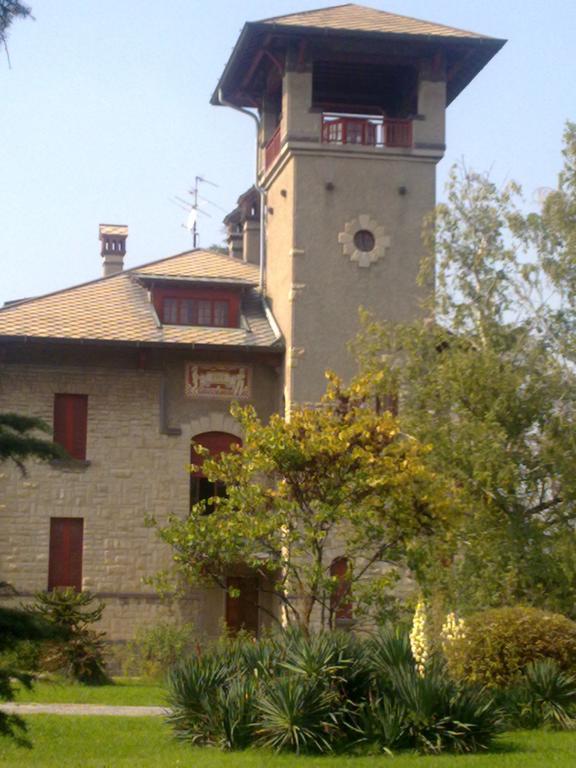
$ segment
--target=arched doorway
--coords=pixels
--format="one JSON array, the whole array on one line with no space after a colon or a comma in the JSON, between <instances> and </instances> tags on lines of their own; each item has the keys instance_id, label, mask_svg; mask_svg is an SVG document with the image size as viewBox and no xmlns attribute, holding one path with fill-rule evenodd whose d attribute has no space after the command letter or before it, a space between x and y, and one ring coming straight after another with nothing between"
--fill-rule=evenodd
<instances>
[{"instance_id":1,"label":"arched doorway","mask_svg":"<svg viewBox=\"0 0 576 768\"><path fill-rule=\"evenodd\" d=\"M195 450L195 445L199 445L207 449L211 457L218 457L221 453L229 451L233 445L241 445L241 440L236 436L228 433L215 431L202 433L193 437L191 442L190 463L198 467L196 471L191 473L190 480L190 506L196 503L225 494L225 488L220 484L212 482L206 478L201 469L205 458L197 454Z\"/></svg>"}]
</instances>

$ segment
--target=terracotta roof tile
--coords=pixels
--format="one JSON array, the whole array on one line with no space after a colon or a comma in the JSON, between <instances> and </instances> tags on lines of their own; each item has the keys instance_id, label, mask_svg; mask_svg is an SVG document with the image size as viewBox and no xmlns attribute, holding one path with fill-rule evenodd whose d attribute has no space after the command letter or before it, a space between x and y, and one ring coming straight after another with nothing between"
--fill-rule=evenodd
<instances>
[{"instance_id":1,"label":"terracotta roof tile","mask_svg":"<svg viewBox=\"0 0 576 768\"><path fill-rule=\"evenodd\" d=\"M486 36L471 32L409 17L390 13L355 4L346 4L266 19L258 23L282 26L314 28L334 30L422 36L469 38L482 38Z\"/></svg>"},{"instance_id":2,"label":"terracotta roof tile","mask_svg":"<svg viewBox=\"0 0 576 768\"><path fill-rule=\"evenodd\" d=\"M228 346L269 347L281 343L275 330L268 321L261 296L253 285L258 279L258 268L224 255L203 251L191 251L140 267L51 294L10 305L0 309L0 336L74 340L82 340L172 344L210 344ZM245 287L241 308L246 328L231 329L188 326L159 326L147 290L138 280L138 276L147 274L167 278L192 277L234 280Z\"/></svg>"}]
</instances>

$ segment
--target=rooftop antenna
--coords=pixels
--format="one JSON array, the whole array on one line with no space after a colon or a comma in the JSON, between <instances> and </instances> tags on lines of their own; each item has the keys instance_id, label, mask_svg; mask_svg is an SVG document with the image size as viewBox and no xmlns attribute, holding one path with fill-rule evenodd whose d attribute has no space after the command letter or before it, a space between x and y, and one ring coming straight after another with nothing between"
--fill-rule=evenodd
<instances>
[{"instance_id":1,"label":"rooftop antenna","mask_svg":"<svg viewBox=\"0 0 576 768\"><path fill-rule=\"evenodd\" d=\"M189 203L189 212L185 226L192 234L193 242L193 248L197 248L199 244L198 214L202 214L211 218L211 215L199 208L199 200L214 204L199 195L199 184L208 184L216 188L219 186L202 176L196 175L193 188L188 190L188 194L192 196L192 203Z\"/></svg>"},{"instance_id":2,"label":"rooftop antenna","mask_svg":"<svg viewBox=\"0 0 576 768\"><path fill-rule=\"evenodd\" d=\"M218 185L201 176L197 175L194 181L194 187L188 190L188 194L192 197L192 202L177 195L170 200L188 213L186 221L182 226L191 232L193 241L193 248L196 249L199 245L200 235L198 227L198 217L200 214L212 219L212 215L201 209L199 201L209 204L221 210L219 205L199 194L199 185L203 183L208 184L218 189Z\"/></svg>"}]
</instances>

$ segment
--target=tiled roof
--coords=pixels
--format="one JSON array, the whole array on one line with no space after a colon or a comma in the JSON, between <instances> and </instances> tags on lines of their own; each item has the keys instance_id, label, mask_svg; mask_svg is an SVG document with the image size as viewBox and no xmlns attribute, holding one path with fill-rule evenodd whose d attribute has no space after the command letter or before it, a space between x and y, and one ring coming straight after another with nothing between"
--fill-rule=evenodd
<instances>
[{"instance_id":1,"label":"tiled roof","mask_svg":"<svg viewBox=\"0 0 576 768\"><path fill-rule=\"evenodd\" d=\"M316 28L326 30L334 30L406 35L467 38L481 38L485 36L471 32L409 17L390 13L359 5L350 3L341 5L282 16L265 19L259 23L282 26Z\"/></svg>"},{"instance_id":2,"label":"tiled roof","mask_svg":"<svg viewBox=\"0 0 576 768\"><path fill-rule=\"evenodd\" d=\"M224 255L206 251L191 251L61 291L0 308L0 337L25 337L82 341L166 344L212 345L236 347L270 347L280 344L278 335L269 321L260 295L254 286L258 281L258 268ZM177 278L222 279L243 286L242 312L245 328L222 328L187 326L160 326L146 289L139 279L139 275L160 278Z\"/></svg>"},{"instance_id":3,"label":"tiled roof","mask_svg":"<svg viewBox=\"0 0 576 768\"><path fill-rule=\"evenodd\" d=\"M221 278L232 279L254 285L258 284L259 276L258 267L253 264L247 263L223 254L210 251L195 250L187 252L158 261L152 262L144 266L136 268L130 271L145 275L161 275L175 277Z\"/></svg>"}]
</instances>

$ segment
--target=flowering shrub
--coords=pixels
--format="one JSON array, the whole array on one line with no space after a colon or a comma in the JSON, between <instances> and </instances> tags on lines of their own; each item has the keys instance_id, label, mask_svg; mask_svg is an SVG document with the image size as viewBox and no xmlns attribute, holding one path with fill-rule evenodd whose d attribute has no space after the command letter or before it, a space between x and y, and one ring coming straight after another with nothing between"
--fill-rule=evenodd
<instances>
[{"instance_id":1,"label":"flowering shrub","mask_svg":"<svg viewBox=\"0 0 576 768\"><path fill-rule=\"evenodd\" d=\"M412 628L410 634L410 644L413 656L416 663L416 668L420 676L424 675L425 668L430 656L430 646L427 615L427 611L425 602L422 597L418 602L415 611Z\"/></svg>"},{"instance_id":2,"label":"flowering shrub","mask_svg":"<svg viewBox=\"0 0 576 768\"><path fill-rule=\"evenodd\" d=\"M449 650L449 645L454 642L465 639L466 629L464 619L458 618L454 612L449 612L446 617L441 629L440 635L442 651L446 654Z\"/></svg>"}]
</instances>

